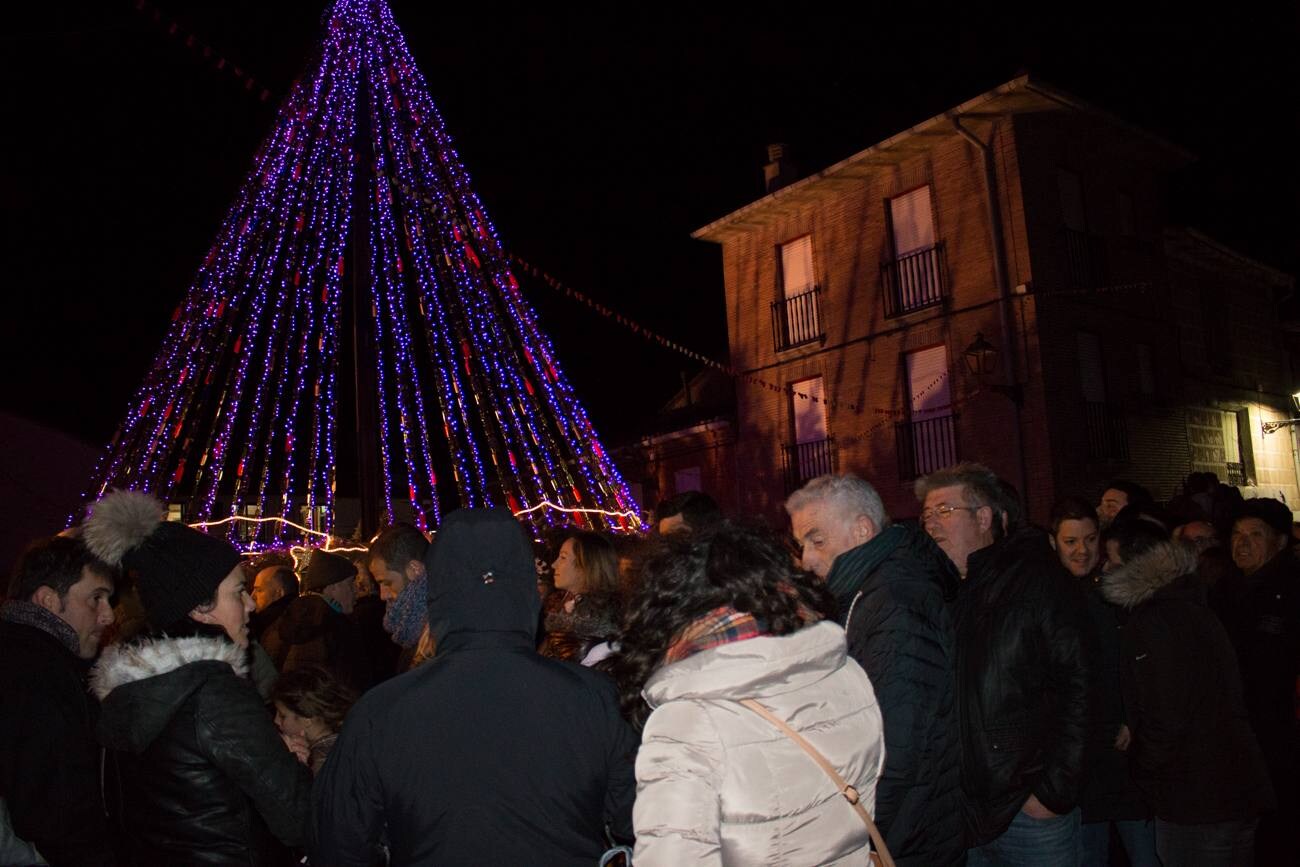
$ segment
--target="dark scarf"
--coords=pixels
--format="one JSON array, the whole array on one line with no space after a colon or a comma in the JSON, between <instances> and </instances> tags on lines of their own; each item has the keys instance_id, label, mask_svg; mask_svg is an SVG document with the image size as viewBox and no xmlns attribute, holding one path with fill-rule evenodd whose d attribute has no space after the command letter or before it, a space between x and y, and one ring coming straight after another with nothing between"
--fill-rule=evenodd
<instances>
[{"instance_id":1,"label":"dark scarf","mask_svg":"<svg viewBox=\"0 0 1300 867\"><path fill-rule=\"evenodd\" d=\"M826 578L827 589L834 595L839 609L841 623L846 616L854 598L865 582L869 574L883 562L906 538L907 534L902 525L895 524L886 528L870 540L837 556Z\"/></svg>"},{"instance_id":2,"label":"dark scarf","mask_svg":"<svg viewBox=\"0 0 1300 867\"><path fill-rule=\"evenodd\" d=\"M42 631L56 639L68 649L75 657L80 658L80 640L75 630L59 617L41 606L27 601L15 600L8 600L0 608L0 621L26 626Z\"/></svg>"}]
</instances>

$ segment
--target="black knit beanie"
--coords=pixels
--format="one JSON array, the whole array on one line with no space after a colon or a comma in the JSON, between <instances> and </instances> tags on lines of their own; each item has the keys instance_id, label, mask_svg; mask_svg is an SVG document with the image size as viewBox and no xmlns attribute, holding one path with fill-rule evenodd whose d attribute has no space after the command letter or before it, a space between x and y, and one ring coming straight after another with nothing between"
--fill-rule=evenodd
<instances>
[{"instance_id":1,"label":"black knit beanie","mask_svg":"<svg viewBox=\"0 0 1300 867\"><path fill-rule=\"evenodd\" d=\"M92 505L84 527L84 538L89 549L99 557L134 574L148 621L154 628L164 628L184 618L196 607L212 601L219 585L241 561L238 552L227 542L179 523L166 521L163 504L149 494L130 491L114 491Z\"/></svg>"}]
</instances>

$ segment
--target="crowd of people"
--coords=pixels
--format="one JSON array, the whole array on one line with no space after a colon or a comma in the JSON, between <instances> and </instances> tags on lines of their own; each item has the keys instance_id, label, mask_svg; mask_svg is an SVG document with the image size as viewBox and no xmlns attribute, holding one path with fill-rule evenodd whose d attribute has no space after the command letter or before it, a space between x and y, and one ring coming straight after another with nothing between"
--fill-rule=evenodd
<instances>
[{"instance_id":1,"label":"crowd of people","mask_svg":"<svg viewBox=\"0 0 1300 867\"><path fill-rule=\"evenodd\" d=\"M723 515L709 496L691 491L660 504L646 538L561 529L538 540L505 509L463 509L445 516L432 541L409 524L388 526L360 551L314 551L302 563L274 554L251 560L220 538L166 519L166 507L148 493L115 490L93 504L81 525L32 543L15 566L0 617L0 865L418 865L431 864L797 865L1243 867L1300 864L1300 568L1290 507L1195 474L1168 504L1128 480L1110 481L1097 497L1062 497L1044 528L1030 523L1016 489L982 465L965 462L916 481L917 519L893 520L870 482L847 474L813 479L787 498L788 534Z\"/></svg>"}]
</instances>

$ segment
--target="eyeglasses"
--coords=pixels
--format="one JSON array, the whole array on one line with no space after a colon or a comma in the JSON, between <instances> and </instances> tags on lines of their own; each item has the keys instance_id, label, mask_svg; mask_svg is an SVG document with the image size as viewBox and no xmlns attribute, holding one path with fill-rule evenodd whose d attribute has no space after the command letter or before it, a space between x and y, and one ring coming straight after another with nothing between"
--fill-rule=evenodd
<instances>
[{"instance_id":1,"label":"eyeglasses","mask_svg":"<svg viewBox=\"0 0 1300 867\"><path fill-rule=\"evenodd\" d=\"M932 518L935 519L943 520L953 513L959 511L969 511L973 513L977 511L980 507L942 505L937 507L923 509L920 514L920 522L924 524L928 523Z\"/></svg>"}]
</instances>

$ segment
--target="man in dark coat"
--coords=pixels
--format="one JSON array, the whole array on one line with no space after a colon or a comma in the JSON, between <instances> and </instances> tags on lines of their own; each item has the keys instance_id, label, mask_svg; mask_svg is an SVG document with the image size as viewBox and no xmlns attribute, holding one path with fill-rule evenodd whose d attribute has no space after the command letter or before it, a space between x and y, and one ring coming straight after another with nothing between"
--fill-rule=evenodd
<instances>
[{"instance_id":1,"label":"man in dark coat","mask_svg":"<svg viewBox=\"0 0 1300 867\"><path fill-rule=\"evenodd\" d=\"M1190 547L1166 539L1163 530L1150 522L1120 518L1107 533L1108 569L1102 589L1109 600L1131 611L1122 637L1124 700L1132 721L1133 743L1130 750L1134 777L1152 801L1155 813L1157 850L1164 864L1253 864L1253 838L1259 814L1274 801L1262 756L1246 716L1239 673L1228 636L1204 600L1204 590L1195 572L1197 558ZM1263 857L1260 864L1287 863Z\"/></svg>"},{"instance_id":2,"label":"man in dark coat","mask_svg":"<svg viewBox=\"0 0 1300 867\"><path fill-rule=\"evenodd\" d=\"M100 634L114 620L109 600L114 588L109 569L88 553L78 539L55 537L35 542L20 558L10 585L8 599L0 611L0 767L0 799L7 803L16 837L34 846L51 865L105 865L115 863L99 788L99 748L94 736L99 707L85 686L88 664L97 654ZM24 858L3 863L32 863Z\"/></svg>"},{"instance_id":3,"label":"man in dark coat","mask_svg":"<svg viewBox=\"0 0 1300 867\"><path fill-rule=\"evenodd\" d=\"M1128 753L1132 735L1121 697L1121 633L1127 612L1105 599L1101 592L1102 563L1100 522L1091 502L1079 496L1066 496L1054 504L1051 515L1051 543L1067 573L1084 589L1094 633L1096 654L1093 665L1093 716L1086 779L1080 798L1082 821L1080 864L1105 867L1109 862L1112 826L1119 837L1133 867L1155 867L1158 863L1151 809L1130 775Z\"/></svg>"},{"instance_id":4,"label":"man in dark coat","mask_svg":"<svg viewBox=\"0 0 1300 867\"><path fill-rule=\"evenodd\" d=\"M1300 851L1300 835L1295 818L1300 814L1300 747L1295 708L1295 689L1300 670L1300 562L1290 548L1292 516L1289 506L1270 498L1246 499L1233 522L1230 545L1235 571L1223 579L1220 610L1238 658L1246 708L1272 778L1278 803L1276 812L1261 818L1258 838L1260 859L1270 863Z\"/></svg>"},{"instance_id":5,"label":"man in dark coat","mask_svg":"<svg viewBox=\"0 0 1300 867\"><path fill-rule=\"evenodd\" d=\"M373 685L375 678L367 647L357 624L350 618L356 598L356 565L340 555L319 549L312 552L301 581L302 592L264 635L261 643L281 673L310 665L321 665L336 678L359 693Z\"/></svg>"},{"instance_id":6,"label":"man in dark coat","mask_svg":"<svg viewBox=\"0 0 1300 867\"><path fill-rule=\"evenodd\" d=\"M258 609L250 617L249 627L252 638L259 641L285 613L299 594L298 580L292 569L285 565L270 565L259 570L255 575L251 596Z\"/></svg>"},{"instance_id":7,"label":"man in dark coat","mask_svg":"<svg viewBox=\"0 0 1300 867\"><path fill-rule=\"evenodd\" d=\"M1084 595L1062 567L1043 530L1017 526L1008 518L1007 485L983 465L968 463L940 470L916 481L923 527L952 561L963 578L955 609L957 692L961 725L962 785L967 802L969 865L1007 864L1060 865L1075 864L1080 827L1079 799L1090 719L1090 655L1092 636Z\"/></svg>"},{"instance_id":8,"label":"man in dark coat","mask_svg":"<svg viewBox=\"0 0 1300 867\"><path fill-rule=\"evenodd\" d=\"M869 483L848 474L816 478L791 496L786 505L805 568L824 579L839 604L839 622L846 627L849 653L869 675L883 716L886 762L877 786L874 817L897 864L943 866L960 862L965 849L961 808L958 742L959 730L955 698L953 629L947 603L955 594L958 576L949 559L917 526L891 524L878 494Z\"/></svg>"},{"instance_id":9,"label":"man in dark coat","mask_svg":"<svg viewBox=\"0 0 1300 867\"><path fill-rule=\"evenodd\" d=\"M446 517L428 554L430 626L437 643L437 656L418 668L375 687L354 706L315 788L312 854L314 862L364 867L385 835L392 865L501 864L594 865L605 848L605 827L617 836L630 837L637 736L620 716L614 683L598 672L539 656L534 649L539 606L533 552L523 529L507 510L457 510Z\"/></svg>"}]
</instances>

